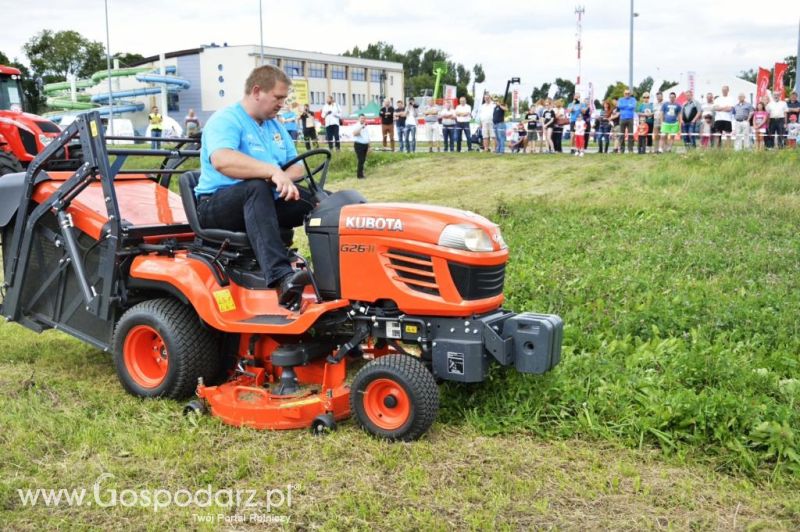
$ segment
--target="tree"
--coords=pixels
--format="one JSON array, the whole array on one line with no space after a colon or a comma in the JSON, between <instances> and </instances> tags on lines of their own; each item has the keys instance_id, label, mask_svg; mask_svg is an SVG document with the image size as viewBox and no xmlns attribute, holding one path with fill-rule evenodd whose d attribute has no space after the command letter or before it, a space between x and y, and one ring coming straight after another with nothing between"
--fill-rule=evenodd
<instances>
[{"instance_id":1,"label":"tree","mask_svg":"<svg viewBox=\"0 0 800 532\"><path fill-rule=\"evenodd\" d=\"M574 83L567 79L560 78L556 78L555 83L558 88L554 99L561 99L565 101L569 101L573 98L575 91L575 87Z\"/></svg>"},{"instance_id":2,"label":"tree","mask_svg":"<svg viewBox=\"0 0 800 532\"><path fill-rule=\"evenodd\" d=\"M118 59L120 67L129 67L135 64L140 63L144 61L145 57L140 54L136 53L116 53L111 57L114 59Z\"/></svg>"},{"instance_id":3,"label":"tree","mask_svg":"<svg viewBox=\"0 0 800 532\"><path fill-rule=\"evenodd\" d=\"M678 81L671 81L667 80L663 81L659 87L653 87L654 79L649 76L645 78L635 87L633 92L634 96L639 97L646 92L661 92L678 84Z\"/></svg>"},{"instance_id":4,"label":"tree","mask_svg":"<svg viewBox=\"0 0 800 532\"><path fill-rule=\"evenodd\" d=\"M30 39L23 47L31 66L32 73L47 82L65 79L70 72L80 77L87 77L106 66L105 50L102 43L86 39L79 33L71 30L55 32L51 30L43 30Z\"/></svg>"},{"instance_id":5,"label":"tree","mask_svg":"<svg viewBox=\"0 0 800 532\"><path fill-rule=\"evenodd\" d=\"M653 90L652 86L654 82L654 80L651 76L647 76L649 77L644 78L640 84L634 87L633 94L637 96L637 97L641 95L646 92L649 92Z\"/></svg>"},{"instance_id":6,"label":"tree","mask_svg":"<svg viewBox=\"0 0 800 532\"><path fill-rule=\"evenodd\" d=\"M445 51L438 49L414 48L403 53L398 52L391 44L381 41L367 45L366 49L361 49L357 46L342 55L352 57L357 57L403 63L406 95L414 96L433 89L435 81L434 66L437 62L443 62L447 64L447 69L441 80L443 84L455 85L457 96L464 96L470 99L468 89L471 78L470 71L462 64L458 64L448 61L448 55Z\"/></svg>"},{"instance_id":7,"label":"tree","mask_svg":"<svg viewBox=\"0 0 800 532\"><path fill-rule=\"evenodd\" d=\"M532 91L531 97L534 102L547 99L548 95L551 85L552 84L548 82L544 82L539 88L534 88L533 93Z\"/></svg>"},{"instance_id":8,"label":"tree","mask_svg":"<svg viewBox=\"0 0 800 532\"><path fill-rule=\"evenodd\" d=\"M485 81L486 77L482 64L475 64L473 67L474 80L473 82L472 91L473 101L475 97L475 85L478 83L482 83Z\"/></svg>"},{"instance_id":9,"label":"tree","mask_svg":"<svg viewBox=\"0 0 800 532\"><path fill-rule=\"evenodd\" d=\"M750 69L746 70L740 71L737 77L755 84L757 81L757 73L756 69Z\"/></svg>"},{"instance_id":10,"label":"tree","mask_svg":"<svg viewBox=\"0 0 800 532\"><path fill-rule=\"evenodd\" d=\"M624 91L629 87L626 83L619 81L612 85L609 85L605 94L604 100L613 99L618 99L624 96Z\"/></svg>"},{"instance_id":11,"label":"tree","mask_svg":"<svg viewBox=\"0 0 800 532\"><path fill-rule=\"evenodd\" d=\"M797 73L796 69L797 63L797 56L786 56L783 60L788 66L784 76L784 85L787 95L793 90L797 79ZM752 83L757 83L757 68L750 68L752 69L740 71L737 77ZM774 67L770 73L771 78L774 78Z\"/></svg>"},{"instance_id":12,"label":"tree","mask_svg":"<svg viewBox=\"0 0 800 532\"><path fill-rule=\"evenodd\" d=\"M22 84L24 95L26 111L36 114L45 105L42 97L35 77L31 76L29 69L20 62L10 60L7 55L0 51L0 64L10 66L20 70L22 78Z\"/></svg>"}]
</instances>

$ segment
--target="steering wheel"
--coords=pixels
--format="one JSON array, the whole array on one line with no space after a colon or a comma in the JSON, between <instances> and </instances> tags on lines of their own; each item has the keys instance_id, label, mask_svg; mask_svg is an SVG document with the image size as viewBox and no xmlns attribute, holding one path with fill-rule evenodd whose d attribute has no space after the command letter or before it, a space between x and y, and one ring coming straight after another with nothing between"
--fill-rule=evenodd
<instances>
[{"instance_id":1,"label":"steering wheel","mask_svg":"<svg viewBox=\"0 0 800 532\"><path fill-rule=\"evenodd\" d=\"M332 157L332 153L326 149L313 149L300 154L280 167L285 170L301 161L306 168L306 173L302 178L308 182L309 189L320 201L329 195L324 189L327 178L329 167ZM325 160L312 170L307 160L315 155L325 155ZM321 173L319 184L315 181L314 176Z\"/></svg>"}]
</instances>

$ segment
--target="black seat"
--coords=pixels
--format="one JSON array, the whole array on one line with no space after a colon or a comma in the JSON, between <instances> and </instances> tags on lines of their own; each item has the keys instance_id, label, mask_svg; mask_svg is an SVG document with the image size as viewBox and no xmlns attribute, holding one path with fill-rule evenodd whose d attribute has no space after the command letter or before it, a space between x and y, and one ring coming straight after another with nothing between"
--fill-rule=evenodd
<instances>
[{"instance_id":1,"label":"black seat","mask_svg":"<svg viewBox=\"0 0 800 532\"><path fill-rule=\"evenodd\" d=\"M213 228L205 229L201 227L197 213L197 204L195 194L195 188L198 182L200 172L196 171L188 171L181 175L179 181L180 192L184 208L190 227L197 237L205 241L222 245L227 239L229 247L238 248L250 248L250 242L246 233L242 232L236 232Z\"/></svg>"}]
</instances>

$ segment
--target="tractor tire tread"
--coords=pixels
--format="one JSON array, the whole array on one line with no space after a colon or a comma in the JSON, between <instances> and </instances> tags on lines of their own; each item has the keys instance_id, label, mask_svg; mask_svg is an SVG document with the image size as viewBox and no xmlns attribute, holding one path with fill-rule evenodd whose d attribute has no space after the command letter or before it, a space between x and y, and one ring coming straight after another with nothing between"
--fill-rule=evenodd
<instances>
[{"instance_id":1,"label":"tractor tire tread","mask_svg":"<svg viewBox=\"0 0 800 532\"><path fill-rule=\"evenodd\" d=\"M0 151L0 176L7 174L14 173L23 172L24 168L16 157L12 154L6 152Z\"/></svg>"},{"instance_id":2,"label":"tractor tire tread","mask_svg":"<svg viewBox=\"0 0 800 532\"><path fill-rule=\"evenodd\" d=\"M400 354L392 354L377 358L363 367L356 375L351 386L351 412L358 413L356 402L364 380L368 384L371 378L389 377L395 380L399 377L410 396L413 406L414 419L410 426L401 432L395 434L391 431L374 430L356 414L356 419L363 429L377 436L390 440L413 441L425 434L437 417L439 406L439 389L432 374L418 358L410 355Z\"/></svg>"},{"instance_id":3,"label":"tractor tire tread","mask_svg":"<svg viewBox=\"0 0 800 532\"><path fill-rule=\"evenodd\" d=\"M166 398L181 399L194 395L198 377L207 382L213 381L219 372L220 362L216 339L211 331L203 327L199 318L192 308L173 298L161 298L142 302L130 308L118 322L114 341L115 351L120 350L124 340L118 337L117 332L126 319L143 313L153 317L162 324L168 324L173 345L169 348L170 364L177 364L177 373L173 383L159 395ZM126 389L132 391L127 385L123 380Z\"/></svg>"}]
</instances>

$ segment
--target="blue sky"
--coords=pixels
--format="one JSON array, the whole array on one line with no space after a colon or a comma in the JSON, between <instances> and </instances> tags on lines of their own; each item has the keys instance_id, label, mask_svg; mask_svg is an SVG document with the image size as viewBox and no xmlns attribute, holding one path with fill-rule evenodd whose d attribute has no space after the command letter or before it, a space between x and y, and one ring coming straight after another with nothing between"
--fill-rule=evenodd
<instances>
[{"instance_id":1,"label":"blue sky","mask_svg":"<svg viewBox=\"0 0 800 532\"><path fill-rule=\"evenodd\" d=\"M508 0L498 3L471 0L449 1L327 0L263 1L265 45L335 53L383 39L401 50L417 47L435 47L447 51L453 60L469 67L481 62L487 74L487 88L499 93L511 75L522 78L522 94L529 94L532 87L560 76L574 79L577 74L574 7L580 3L586 9L583 25L583 78L601 88L628 77L629 0L526 1ZM717 79L735 75L738 71L760 65L768 67L788 54L796 54L800 0L772 1L760 7L753 1L636 0L634 82L647 76L680 81L688 70ZM254 44L259 43L258 0L202 0L165 2L160 0L109 0L112 52L137 52L147 55L195 47L205 43ZM41 29L75 30L92 39L106 43L103 0L42 0L36 1L0 0L0 13L11 13L14 23L0 31L0 51L23 60L22 44Z\"/></svg>"}]
</instances>

